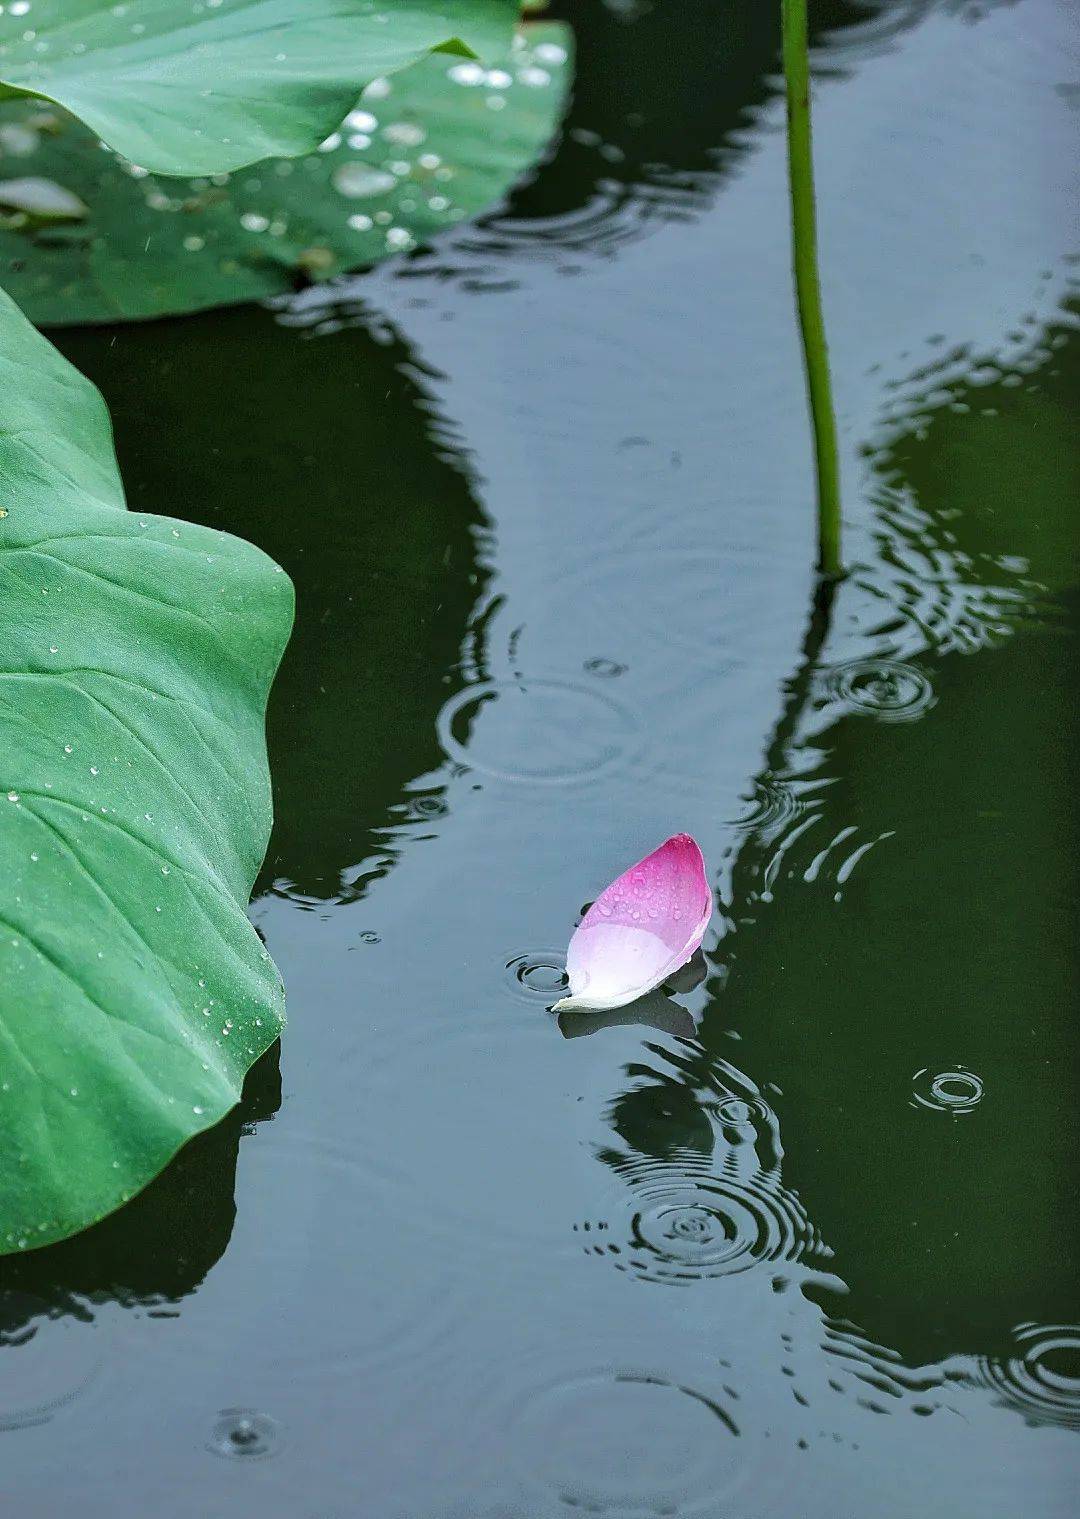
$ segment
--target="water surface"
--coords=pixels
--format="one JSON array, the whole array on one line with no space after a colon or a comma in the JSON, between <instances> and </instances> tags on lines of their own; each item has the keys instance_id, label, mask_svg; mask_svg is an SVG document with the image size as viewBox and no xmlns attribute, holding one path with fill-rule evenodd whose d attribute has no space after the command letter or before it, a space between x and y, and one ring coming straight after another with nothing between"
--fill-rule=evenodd
<instances>
[{"instance_id":1,"label":"water surface","mask_svg":"<svg viewBox=\"0 0 1080 1519\"><path fill-rule=\"evenodd\" d=\"M278 822L252 910L289 987L289 1031L250 1077L244 1105L123 1213L75 1242L4 1264L0 1277L0 1492L14 1513L349 1519L552 1519L569 1514L744 1519L1072 1514L1080 1462L1080 1292L1077 1277L1077 680L1080 657L1076 324L1071 298L1077 121L1065 63L1077 21L1066 0L815 6L822 271L844 451L850 577L830 600L814 593L811 456L790 287L777 29L768 7L701 1L593 4L574 6L581 75L561 141L505 209L426 252L283 305L60 337L110 401L131 504L232 528L266 547L296 579L300 618L269 714ZM681 828L698 836L719 902L698 985L615 1015L553 1019L563 950L579 910L624 866Z\"/></svg>"}]
</instances>

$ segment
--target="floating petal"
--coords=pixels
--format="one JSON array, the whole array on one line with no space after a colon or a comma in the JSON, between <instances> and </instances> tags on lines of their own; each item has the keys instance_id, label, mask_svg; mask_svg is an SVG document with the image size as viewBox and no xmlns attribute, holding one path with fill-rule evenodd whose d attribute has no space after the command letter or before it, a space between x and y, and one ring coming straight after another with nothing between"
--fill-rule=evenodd
<instances>
[{"instance_id":1,"label":"floating petal","mask_svg":"<svg viewBox=\"0 0 1080 1519\"><path fill-rule=\"evenodd\" d=\"M714 905L700 848L688 834L675 835L619 877L594 902L571 939L566 964L571 993L555 1004L555 1009L584 1008L601 1010L622 1007L660 985L691 958L700 945Z\"/></svg>"}]
</instances>

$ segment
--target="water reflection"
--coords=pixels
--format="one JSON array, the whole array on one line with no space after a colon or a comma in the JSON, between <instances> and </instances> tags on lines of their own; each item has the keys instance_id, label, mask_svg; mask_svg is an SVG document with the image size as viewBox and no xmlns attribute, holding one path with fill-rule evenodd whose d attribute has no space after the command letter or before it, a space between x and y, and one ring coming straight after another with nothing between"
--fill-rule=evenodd
<instances>
[{"instance_id":1,"label":"water reflection","mask_svg":"<svg viewBox=\"0 0 1080 1519\"><path fill-rule=\"evenodd\" d=\"M901 1405L925 1416L981 1382L1035 1423L1076 1423L1076 1221L1058 1197L1058 1167L1046 1159L1071 1132L1076 1100L1072 946L1076 941L1075 831L1066 760L1079 736L1075 703L1077 599L1066 584L1072 506L1061 488L1069 438L1027 422L1033 393L1065 419L1078 356L1047 333L1041 349L1054 355L1025 386L996 385L976 409L968 386L873 454L903 512L882 511L874 537L891 548L838 589L819 586L787 699L728 860L730 929L712 958L718 970L696 1036L643 1047L653 1058L628 1065L594 1153L622 1183L603 1214L574 1225L583 1249L626 1274L682 1286L756 1265L828 1267L841 1279L802 1282L821 1309L820 1348L845 1365L829 1385L879 1414ZM740 1033L740 1062L784 1091L784 1127L756 1084L720 1054L731 1031ZM917 616L930 587L948 616ZM932 1062L913 1076L906 1052L921 1046ZM920 576L917 556L933 544L933 576ZM969 1121L927 1123L927 1109ZM1035 888L1024 862L1040 862Z\"/></svg>"},{"instance_id":2,"label":"water reflection","mask_svg":"<svg viewBox=\"0 0 1080 1519\"><path fill-rule=\"evenodd\" d=\"M696 1032L696 1024L692 1012L658 990L624 1007L603 1011L576 1009L563 1009L558 1015L558 1029L566 1039L572 1039L596 1034L606 1029L634 1026L643 1026L678 1037L692 1038Z\"/></svg>"},{"instance_id":3,"label":"water reflection","mask_svg":"<svg viewBox=\"0 0 1080 1519\"><path fill-rule=\"evenodd\" d=\"M298 610L295 631L271 697L268 730L275 794L276 825L255 896L272 889L316 910L328 899L355 900L387 870L406 842L436 824L446 805L443 783L430 780L443 758L433 732L433 717L445 699L485 577L476 558L484 524L470 487L469 468L453 426L436 413L421 365L392 329L379 319L310 342L260 312L227 311L168 324L170 340L163 358L158 326L125 326L108 348L82 332L63 332L60 346L107 395L131 504L176 509L175 458L184 459L183 514L252 539L285 566L296 583ZM236 427L236 371L244 371L242 428Z\"/></svg>"},{"instance_id":4,"label":"water reflection","mask_svg":"<svg viewBox=\"0 0 1080 1519\"><path fill-rule=\"evenodd\" d=\"M875 462L909 503L903 517L883 516L878 534L917 522L916 543L948 539L933 578L942 605L970 609L1008 597L1009 621L994 615L994 637L956 639L943 623L912 615L908 588L926 590L914 571L891 599L891 616L865 622L862 586L875 576L881 602L895 585L877 566L854 573L812 655L835 691L835 672L889 671L884 696L933 689L935 702L918 701L914 721L895 723L891 702L852 700L839 710L818 695L819 676L803 673L780 742L770 752L772 778L810 788L813 828L802 818L777 836L763 829L739 846L732 874L737 933L722 948L728 976L722 1003L706 1011L701 1040L714 1048L720 1021L742 1031L750 1069L768 1069L788 1096L784 1134L790 1164L852 1292L847 1314L914 1366L964 1348L1008 1356L1013 1324L1033 1316L1046 1323L1075 1312L1076 1221L1058 1205L1057 1168L1044 1158L1069 1134L1076 1096L1070 1006L1077 919L1071 865L1075 829L1065 757L1076 729L1075 640L1062 638L1063 622L1075 627L1075 601L1060 583L1070 557L1062 538L1075 532L1061 481L1067 437L1028 422L1030 388L998 385L970 406L972 387L876 455ZM887 848L848 878L824 866L820 844L888 838ZM1035 382L1051 397L1074 384L1076 351L1056 349ZM926 1105L980 1117L957 1126L926 1123ZM931 1058L913 1088L904 1053L915 1046ZM918 661L918 686L890 662L897 648ZM911 560L911 544L898 537L883 563Z\"/></svg>"}]
</instances>

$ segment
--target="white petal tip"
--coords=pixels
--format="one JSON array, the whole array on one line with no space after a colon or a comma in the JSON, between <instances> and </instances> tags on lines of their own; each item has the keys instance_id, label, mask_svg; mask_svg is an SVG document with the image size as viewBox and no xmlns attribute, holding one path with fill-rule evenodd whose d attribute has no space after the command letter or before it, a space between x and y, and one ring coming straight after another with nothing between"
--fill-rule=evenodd
<instances>
[{"instance_id":1,"label":"white petal tip","mask_svg":"<svg viewBox=\"0 0 1080 1519\"><path fill-rule=\"evenodd\" d=\"M552 1005L551 1011L556 1011L571 1009L582 1011L612 1011L627 1005L639 999L647 989L637 989L632 992L613 999L605 998L591 998L586 994L570 995L563 998Z\"/></svg>"}]
</instances>

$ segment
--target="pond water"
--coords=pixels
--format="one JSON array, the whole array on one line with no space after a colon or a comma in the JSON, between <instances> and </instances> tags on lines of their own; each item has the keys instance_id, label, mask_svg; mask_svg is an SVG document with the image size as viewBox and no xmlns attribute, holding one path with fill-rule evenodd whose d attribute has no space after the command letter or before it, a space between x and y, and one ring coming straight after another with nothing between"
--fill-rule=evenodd
<instances>
[{"instance_id":1,"label":"pond water","mask_svg":"<svg viewBox=\"0 0 1080 1519\"><path fill-rule=\"evenodd\" d=\"M1078 120L1065 56L1078 34L1071 0L815 4L816 133L823 283L843 446L849 576L831 598L814 591L811 451L791 291L776 7L709 0L576 4L580 77L560 143L506 209L425 252L280 306L59 336L111 403L131 504L231 528L267 548L296 579L300 617L269 713L278 824L251 911L288 985L290 1028L249 1079L244 1106L119 1216L69 1244L5 1263L0 1274L0 1498L23 1519L155 1514L156 1519L555 1519L562 1514L705 1519L1048 1519L1073 1513L1080 1465L1080 1295L1076 1193L1079 548L1075 423L1080 357L1070 293ZM679 829L701 841L719 898L698 985L611 1015L552 1016L566 943L583 905L626 865Z\"/></svg>"}]
</instances>

